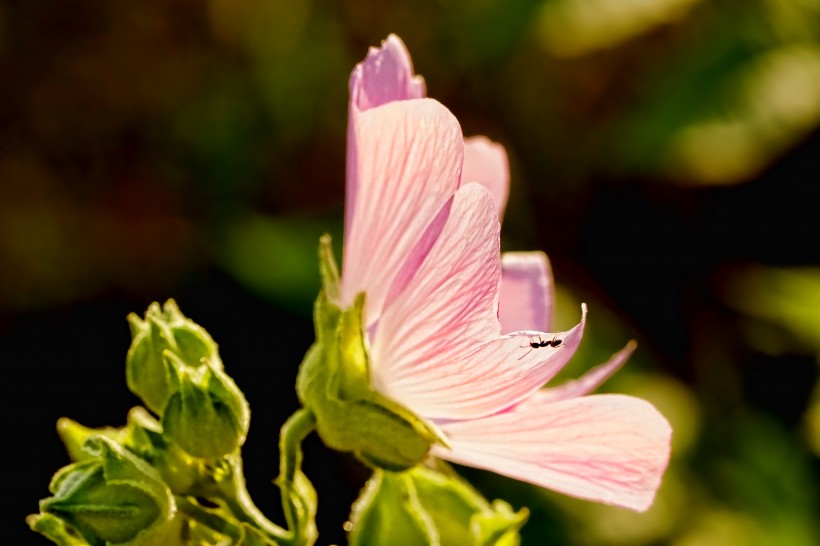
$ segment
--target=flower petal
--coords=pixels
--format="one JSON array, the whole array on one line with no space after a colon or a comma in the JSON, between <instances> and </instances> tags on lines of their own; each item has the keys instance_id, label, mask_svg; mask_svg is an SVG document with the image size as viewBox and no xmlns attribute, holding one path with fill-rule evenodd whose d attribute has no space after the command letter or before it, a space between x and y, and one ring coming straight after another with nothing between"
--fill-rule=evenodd
<instances>
[{"instance_id":1,"label":"flower petal","mask_svg":"<svg viewBox=\"0 0 820 546\"><path fill-rule=\"evenodd\" d=\"M495 206L489 191L479 184L469 183L455 194L447 221L429 254L403 292L395 298L380 319L371 350L371 372L374 385L379 391L403 404L420 415L432 419L473 418L503 410L529 396L553 376L572 356L582 337L583 322L570 331L554 336L562 341L558 347L544 346L533 349L529 344L537 339L551 342L553 334L530 331L501 336L496 307L500 270L498 257L499 225L495 218Z\"/></svg>"},{"instance_id":2,"label":"flower petal","mask_svg":"<svg viewBox=\"0 0 820 546\"><path fill-rule=\"evenodd\" d=\"M476 183L471 183L459 189L453 196L444 228L414 276L381 317L371 351L373 378L378 387L392 386L393 380L415 367L423 366L453 354L462 354L500 332L496 312L500 274L499 253L499 227L492 198L486 188Z\"/></svg>"},{"instance_id":3,"label":"flower petal","mask_svg":"<svg viewBox=\"0 0 820 546\"><path fill-rule=\"evenodd\" d=\"M546 332L552 328L552 322L554 299L554 290L551 269L546 254L537 251L533 252L507 252L502 254L502 277L499 307L499 316L503 333L524 330L534 330Z\"/></svg>"},{"instance_id":4,"label":"flower petal","mask_svg":"<svg viewBox=\"0 0 820 546\"><path fill-rule=\"evenodd\" d=\"M623 395L593 395L552 403L545 400L539 403L522 405L522 409L475 420L445 424L442 428L451 445L451 450L437 444L432 450L435 455L453 462L485 469L577 497L643 511L651 505L669 459L671 429L665 418L647 401Z\"/></svg>"},{"instance_id":5,"label":"flower petal","mask_svg":"<svg viewBox=\"0 0 820 546\"><path fill-rule=\"evenodd\" d=\"M429 225L458 187L463 155L463 139L460 127L454 116L438 102L429 98L393 102L357 114L351 118L352 143L348 151L348 185L341 304L349 305L357 293L367 291L366 318L368 326L378 319L384 300L398 273L425 233L432 240L438 235L427 232ZM425 257L417 252L414 257L418 263Z\"/></svg>"},{"instance_id":6,"label":"flower petal","mask_svg":"<svg viewBox=\"0 0 820 546\"><path fill-rule=\"evenodd\" d=\"M464 166L462 174L462 183L478 182L486 186L491 192L496 203L498 216L502 220L508 197L510 178L508 156L503 146L483 136L465 138Z\"/></svg>"},{"instance_id":7,"label":"flower petal","mask_svg":"<svg viewBox=\"0 0 820 546\"><path fill-rule=\"evenodd\" d=\"M624 348L614 355L605 363L595 367L576 380L569 381L561 386L539 390L533 397L532 401L547 402L556 402L562 400L586 395L592 392L616 372L629 358L637 347L637 343L633 339ZM530 399L523 404L531 403Z\"/></svg>"},{"instance_id":8,"label":"flower petal","mask_svg":"<svg viewBox=\"0 0 820 546\"><path fill-rule=\"evenodd\" d=\"M390 34L384 41L380 48L370 47L365 59L354 67L349 81L350 97L350 106L362 111L394 101L421 98L426 96L426 87L423 78L414 74L411 58L402 40L394 34Z\"/></svg>"},{"instance_id":9,"label":"flower petal","mask_svg":"<svg viewBox=\"0 0 820 546\"><path fill-rule=\"evenodd\" d=\"M560 333L520 332L496 338L490 342L477 343L473 347L461 346L449 351L419 350L410 363L389 375L385 393L420 415L437 423L443 421L478 418L504 411L530 397L564 367L575 352L583 336L584 322L582 318L582 322L569 331ZM546 346L533 348L528 344L538 341L562 340L559 347ZM445 324L441 331L449 329Z\"/></svg>"}]
</instances>

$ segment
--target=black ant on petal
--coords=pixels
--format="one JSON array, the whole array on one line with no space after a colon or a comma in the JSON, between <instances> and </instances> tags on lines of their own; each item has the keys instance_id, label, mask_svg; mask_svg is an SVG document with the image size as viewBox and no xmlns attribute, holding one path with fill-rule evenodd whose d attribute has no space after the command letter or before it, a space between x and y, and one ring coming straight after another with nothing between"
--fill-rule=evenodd
<instances>
[{"instance_id":1,"label":"black ant on petal","mask_svg":"<svg viewBox=\"0 0 820 546\"><path fill-rule=\"evenodd\" d=\"M557 334L550 340L543 340L539 334L538 341L530 341L528 345L521 346L521 348L525 348L529 346L530 350L519 358L518 360L520 360L526 356L534 349L548 347L556 348L561 345L563 340L557 339Z\"/></svg>"}]
</instances>

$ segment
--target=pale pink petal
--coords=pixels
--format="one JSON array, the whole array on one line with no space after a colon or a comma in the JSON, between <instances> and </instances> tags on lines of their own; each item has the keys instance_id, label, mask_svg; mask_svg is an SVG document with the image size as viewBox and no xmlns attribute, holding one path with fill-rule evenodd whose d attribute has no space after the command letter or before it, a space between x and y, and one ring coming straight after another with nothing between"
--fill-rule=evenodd
<instances>
[{"instance_id":1,"label":"pale pink petal","mask_svg":"<svg viewBox=\"0 0 820 546\"><path fill-rule=\"evenodd\" d=\"M429 348L419 344L415 353L401 364L408 364L389 374L384 392L420 415L431 420L473 419L501 412L528 398L562 369L575 352L582 338L584 319L570 331L556 333L522 332L496 338L490 342L477 343L472 347L462 345L459 349L438 351L436 347ZM561 339L561 346L530 348L530 341ZM446 338L447 325L442 337Z\"/></svg>"},{"instance_id":2,"label":"pale pink petal","mask_svg":"<svg viewBox=\"0 0 820 546\"><path fill-rule=\"evenodd\" d=\"M459 124L451 113L438 102L430 99L417 99L390 103L357 114L351 124L355 146L349 147L348 162L356 178L349 182L356 186L356 191L351 191L349 184L341 294L341 305L349 305L358 292L367 291L366 323L371 324L378 319L385 298L396 277L436 216L458 187L463 154L463 140ZM424 256L414 255L415 260L420 261Z\"/></svg>"},{"instance_id":3,"label":"pale pink petal","mask_svg":"<svg viewBox=\"0 0 820 546\"><path fill-rule=\"evenodd\" d=\"M481 419L444 424L440 427L447 437L452 449L437 445L432 449L435 455L453 462L484 469L577 497L643 511L651 505L669 459L671 429L665 418L647 401L623 395L592 395L553 403L547 402L526 405L526 409L504 413Z\"/></svg>"},{"instance_id":4,"label":"pale pink petal","mask_svg":"<svg viewBox=\"0 0 820 546\"><path fill-rule=\"evenodd\" d=\"M551 330L554 299L554 290L550 265L546 255L542 252L507 252L502 254L502 278L499 305L499 318L501 323L502 333L524 330L535 330L545 332Z\"/></svg>"},{"instance_id":5,"label":"pale pink petal","mask_svg":"<svg viewBox=\"0 0 820 546\"><path fill-rule=\"evenodd\" d=\"M532 399L524 402L526 404L533 402L541 403L547 401L552 402L586 395L592 392L616 372L629 358L637 347L637 343L633 339L621 350L610 358L607 362L592 369L576 380L569 381L563 385L553 388L542 389L534 395Z\"/></svg>"},{"instance_id":6,"label":"pale pink petal","mask_svg":"<svg viewBox=\"0 0 820 546\"><path fill-rule=\"evenodd\" d=\"M500 411L529 396L553 376L573 354L582 336L583 322L571 331L558 334L523 332L501 336L496 307L500 269L498 252L499 242L499 223L486 220L495 216L494 203L488 190L479 184L471 183L459 189L454 197L446 223L429 254L404 289L386 309L379 322L371 352L373 381L378 390L425 417L446 419L471 418ZM532 348L529 343L540 340L550 340L561 339L561 345Z\"/></svg>"},{"instance_id":7,"label":"pale pink petal","mask_svg":"<svg viewBox=\"0 0 820 546\"><path fill-rule=\"evenodd\" d=\"M492 337L498 337L497 302L500 275L499 252L499 225L495 217L494 204L488 190L479 184L473 183L462 187L452 197L447 218L442 231L414 276L386 310L380 320L371 351L374 381L382 386L391 384L394 377L408 368L428 363L430 358L440 358L451 353L461 354Z\"/></svg>"},{"instance_id":8,"label":"pale pink petal","mask_svg":"<svg viewBox=\"0 0 820 546\"><path fill-rule=\"evenodd\" d=\"M508 197L510 178L508 156L503 146L483 136L465 138L464 166L462 176L462 183L478 182L486 186L491 192L495 201L499 218L502 220Z\"/></svg>"},{"instance_id":9,"label":"pale pink petal","mask_svg":"<svg viewBox=\"0 0 820 546\"><path fill-rule=\"evenodd\" d=\"M423 78L414 74L411 58L402 40L394 34L390 34L384 41L380 48L370 47L365 59L354 67L349 82L351 106L363 111L392 101L422 98L426 95L426 87Z\"/></svg>"}]
</instances>

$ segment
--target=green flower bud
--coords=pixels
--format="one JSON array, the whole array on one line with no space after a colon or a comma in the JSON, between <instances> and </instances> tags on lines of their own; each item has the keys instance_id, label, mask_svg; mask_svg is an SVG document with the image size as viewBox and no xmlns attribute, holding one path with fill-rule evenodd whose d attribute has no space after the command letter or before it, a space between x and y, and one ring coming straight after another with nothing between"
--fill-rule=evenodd
<instances>
[{"instance_id":1,"label":"green flower bud","mask_svg":"<svg viewBox=\"0 0 820 546\"><path fill-rule=\"evenodd\" d=\"M397 473L377 471L355 504L351 515L349 545L364 546L388 544L402 544L408 546L432 546L456 544L466 546L517 546L520 542L518 531L528 518L526 508L515 514L506 503L497 500L492 505L463 480L451 472L439 472L420 465L405 472Z\"/></svg>"},{"instance_id":2,"label":"green flower bud","mask_svg":"<svg viewBox=\"0 0 820 546\"><path fill-rule=\"evenodd\" d=\"M249 426L250 411L244 396L232 380L223 372L208 365L193 369L174 364L168 368L178 371L178 390L170 397L162 414L162 426L165 434L175 442L187 453L195 457L212 459L224 456L232 452L244 443ZM165 353L167 359L176 360L176 355Z\"/></svg>"},{"instance_id":3,"label":"green flower bud","mask_svg":"<svg viewBox=\"0 0 820 546\"><path fill-rule=\"evenodd\" d=\"M316 341L307 354L301 366L297 380L297 393L303 405L315 414L317 431L325 444L336 450L351 452L370 466L392 470L404 470L423 460L433 442L447 443L421 419L399 404L385 397L373 389L370 382L369 364L363 329L364 294L359 295L351 308L343 310L329 301L328 294L337 293L337 275L328 237L323 237L320 248L320 261L324 287L315 305Z\"/></svg>"},{"instance_id":4,"label":"green flower bud","mask_svg":"<svg viewBox=\"0 0 820 546\"><path fill-rule=\"evenodd\" d=\"M132 343L127 355L126 366L127 383L130 390L140 397L149 409L160 415L169 399L177 389L174 371L169 369L166 353L172 354L176 357L175 362L185 367L197 369L207 362L215 369L223 369L217 353L217 346L208 333L201 327L183 315L173 300L168 300L161 309L157 302L150 305L143 320L133 313L128 317L132 335Z\"/></svg>"},{"instance_id":5,"label":"green flower bud","mask_svg":"<svg viewBox=\"0 0 820 546\"><path fill-rule=\"evenodd\" d=\"M80 461L58 471L49 487L54 496L41 501L40 508L42 513L58 519L77 533L61 532L57 523L51 518L40 518L36 524L63 537L81 535L90 546L122 545L127 546L156 546L177 544L174 538L179 529L179 522L175 521L176 507L171 493L153 469L144 462L108 438L97 436L86 440L85 448L93 458Z\"/></svg>"},{"instance_id":6,"label":"green flower bud","mask_svg":"<svg viewBox=\"0 0 820 546\"><path fill-rule=\"evenodd\" d=\"M202 484L204 472L202 461L195 459L182 450L177 444L164 437L161 424L142 407L135 407L128 413L128 422L121 443L130 451L146 461L159 472L163 480L174 494L181 495L202 493Z\"/></svg>"}]
</instances>

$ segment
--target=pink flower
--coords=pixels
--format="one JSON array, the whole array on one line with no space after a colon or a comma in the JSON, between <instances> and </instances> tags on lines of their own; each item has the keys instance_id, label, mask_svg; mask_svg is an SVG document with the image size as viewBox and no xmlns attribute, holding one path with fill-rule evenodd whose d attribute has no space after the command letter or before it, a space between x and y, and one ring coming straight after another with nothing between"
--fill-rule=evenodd
<instances>
[{"instance_id":1,"label":"pink flower","mask_svg":"<svg viewBox=\"0 0 820 546\"><path fill-rule=\"evenodd\" d=\"M580 379L556 388L541 389L569 360L581 341L586 307L578 325L566 332L550 333L553 298L551 274L546 256L540 252L500 254L499 218L505 203L510 179L504 148L482 137L464 140L456 118L439 102L426 98L425 82L413 73L410 57L400 39L392 34L379 49L371 48L365 60L356 66L350 78L346 219L340 303L349 307L357 293L366 292L365 323L367 327L372 384L379 392L399 402L442 432L450 446L433 445L433 455L461 464L485 469L578 497L645 511L651 504L669 459L671 428L650 403L625 395L588 395L624 363L634 349L634 342Z\"/></svg>"}]
</instances>

